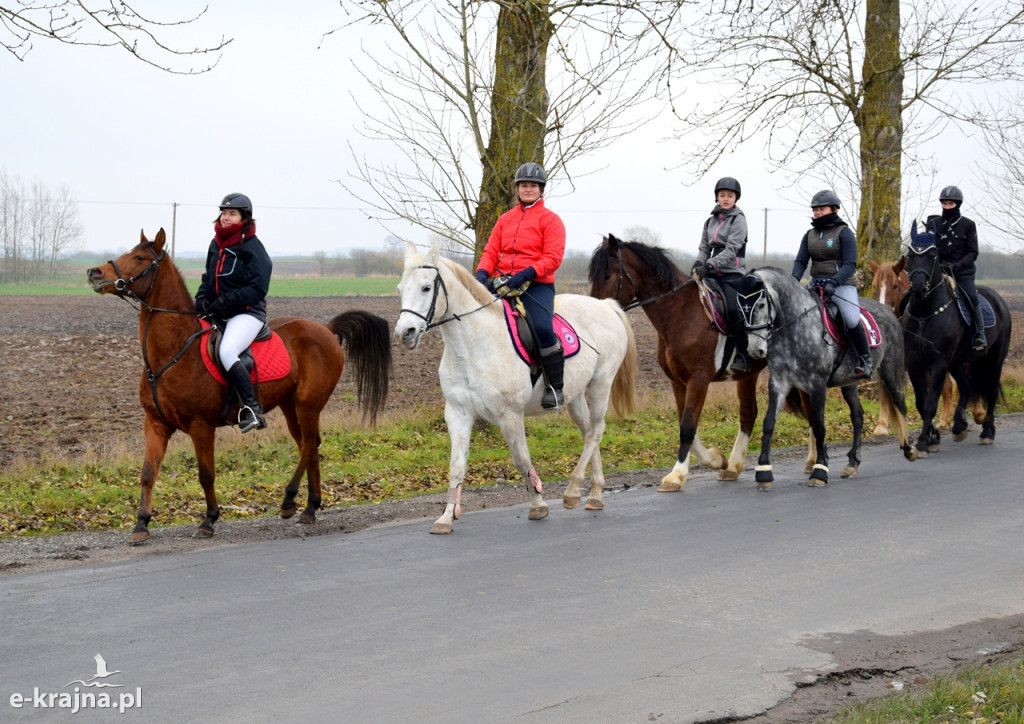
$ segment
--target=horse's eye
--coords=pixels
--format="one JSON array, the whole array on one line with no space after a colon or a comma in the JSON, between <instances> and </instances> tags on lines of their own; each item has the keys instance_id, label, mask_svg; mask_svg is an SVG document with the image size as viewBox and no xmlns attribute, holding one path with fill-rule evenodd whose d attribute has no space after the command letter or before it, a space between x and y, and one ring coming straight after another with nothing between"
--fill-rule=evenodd
<instances>
[{"instance_id":1,"label":"horse's eye","mask_svg":"<svg viewBox=\"0 0 1024 724\"><path fill-rule=\"evenodd\" d=\"M425 293L429 293L432 289L431 285L424 284L421 288L421 291Z\"/></svg>"}]
</instances>

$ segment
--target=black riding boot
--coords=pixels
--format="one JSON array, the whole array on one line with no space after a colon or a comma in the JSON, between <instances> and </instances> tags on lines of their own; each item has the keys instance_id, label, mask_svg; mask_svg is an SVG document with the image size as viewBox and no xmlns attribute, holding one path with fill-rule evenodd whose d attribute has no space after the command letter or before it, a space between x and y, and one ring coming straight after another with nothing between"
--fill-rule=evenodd
<instances>
[{"instance_id":1,"label":"black riding boot","mask_svg":"<svg viewBox=\"0 0 1024 724\"><path fill-rule=\"evenodd\" d=\"M987 348L987 340L984 327L984 318L980 301L973 305L973 311L974 335L972 341L972 347L975 352L984 353Z\"/></svg>"},{"instance_id":2,"label":"black riding boot","mask_svg":"<svg viewBox=\"0 0 1024 724\"><path fill-rule=\"evenodd\" d=\"M868 338L865 330L862 324L858 323L855 327L847 331L848 337L858 357L853 373L853 378L857 379L870 377L873 369Z\"/></svg>"},{"instance_id":3,"label":"black riding boot","mask_svg":"<svg viewBox=\"0 0 1024 724\"><path fill-rule=\"evenodd\" d=\"M733 373L744 373L750 371L750 364L747 352L748 343L745 326L743 326L738 334L734 330L731 335L735 345L735 353L729 371Z\"/></svg>"},{"instance_id":4,"label":"black riding boot","mask_svg":"<svg viewBox=\"0 0 1024 724\"><path fill-rule=\"evenodd\" d=\"M564 405L563 384L564 360L562 347L557 343L556 345L540 350L540 361L546 383L541 406L546 409L553 409Z\"/></svg>"},{"instance_id":5,"label":"black riding boot","mask_svg":"<svg viewBox=\"0 0 1024 724\"><path fill-rule=\"evenodd\" d=\"M250 374L240 360L225 372L228 380L234 388L240 400L240 405L238 415L238 428L244 433L254 429L262 429L267 427L261 406L255 396Z\"/></svg>"}]
</instances>

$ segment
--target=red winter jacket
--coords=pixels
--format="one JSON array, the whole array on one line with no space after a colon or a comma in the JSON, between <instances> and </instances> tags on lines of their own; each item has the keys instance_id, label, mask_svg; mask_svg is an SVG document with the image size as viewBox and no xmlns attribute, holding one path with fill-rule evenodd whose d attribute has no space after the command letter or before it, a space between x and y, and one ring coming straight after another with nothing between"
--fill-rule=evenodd
<instances>
[{"instance_id":1,"label":"red winter jacket","mask_svg":"<svg viewBox=\"0 0 1024 724\"><path fill-rule=\"evenodd\" d=\"M478 267L492 276L497 272L510 275L532 266L537 274L535 281L542 283L554 283L556 271L561 264L564 256L566 236L564 225L558 215L545 208L543 198L527 207L519 204L500 216L484 249Z\"/></svg>"}]
</instances>

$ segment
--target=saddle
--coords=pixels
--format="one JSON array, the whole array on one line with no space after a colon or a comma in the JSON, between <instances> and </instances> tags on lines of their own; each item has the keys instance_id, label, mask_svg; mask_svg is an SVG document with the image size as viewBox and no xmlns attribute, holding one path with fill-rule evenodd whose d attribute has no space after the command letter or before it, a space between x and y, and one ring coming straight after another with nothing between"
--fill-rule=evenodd
<instances>
[{"instance_id":1,"label":"saddle","mask_svg":"<svg viewBox=\"0 0 1024 724\"><path fill-rule=\"evenodd\" d=\"M279 335L271 331L265 324L251 346L240 355L240 359L249 371L254 384L280 379L287 376L291 369L291 360L287 350ZM201 346L201 356L207 370L216 381L224 386L228 384L219 360L219 348L222 337L222 329L211 324L206 318L200 318L200 323L203 329L213 328Z\"/></svg>"},{"instance_id":2,"label":"saddle","mask_svg":"<svg viewBox=\"0 0 1024 724\"><path fill-rule=\"evenodd\" d=\"M840 345L845 347L848 343L844 330L845 326L837 306L832 301L821 305L821 309L823 324L830 337ZM882 343L882 333L873 315L866 309L860 306L860 323L864 328L867 336L869 348L876 348Z\"/></svg>"},{"instance_id":3,"label":"saddle","mask_svg":"<svg viewBox=\"0 0 1024 724\"><path fill-rule=\"evenodd\" d=\"M705 313L712 325L720 334L728 336L728 326L726 304L726 300L723 292L716 280L706 277L697 284L700 290L699 297Z\"/></svg>"},{"instance_id":4,"label":"saddle","mask_svg":"<svg viewBox=\"0 0 1024 724\"><path fill-rule=\"evenodd\" d=\"M989 301L982 295L978 293L978 299L982 314L984 328L988 329L994 327L996 323L996 319L994 311ZM961 317L969 328L973 328L973 306L965 295L957 295L957 304Z\"/></svg>"},{"instance_id":5,"label":"saddle","mask_svg":"<svg viewBox=\"0 0 1024 724\"><path fill-rule=\"evenodd\" d=\"M514 306L507 298L502 300L506 323L514 348L519 356L524 362L532 367L539 367L539 356L535 337L521 301L517 299ZM560 315L556 313L553 316L553 329L562 347L563 355L566 359L578 353L580 348L580 341L573 327Z\"/></svg>"}]
</instances>

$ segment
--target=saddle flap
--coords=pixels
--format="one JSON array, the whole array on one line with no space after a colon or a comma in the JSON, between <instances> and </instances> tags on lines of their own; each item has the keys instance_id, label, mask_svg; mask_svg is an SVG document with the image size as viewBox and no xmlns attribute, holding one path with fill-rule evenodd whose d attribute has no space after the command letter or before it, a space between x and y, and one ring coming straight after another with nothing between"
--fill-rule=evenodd
<instances>
[{"instance_id":1,"label":"saddle flap","mask_svg":"<svg viewBox=\"0 0 1024 724\"><path fill-rule=\"evenodd\" d=\"M286 377L291 372L291 359L282 339L265 324L263 328L247 351L253 362L250 368L253 383L265 382ZM227 382L220 364L218 350L221 337L221 329L216 327L200 345L201 357L208 372L219 383L226 386ZM207 320L201 318L200 323L203 329L214 327Z\"/></svg>"},{"instance_id":2,"label":"saddle flap","mask_svg":"<svg viewBox=\"0 0 1024 724\"><path fill-rule=\"evenodd\" d=\"M521 359L528 365L535 365L539 364L535 341L527 320L521 310L512 305L508 299L502 299L507 329L513 345ZM580 348L580 341L572 325L560 315L556 313L553 317L553 330L563 349L563 355L566 359L578 353Z\"/></svg>"},{"instance_id":3,"label":"saddle flap","mask_svg":"<svg viewBox=\"0 0 1024 724\"><path fill-rule=\"evenodd\" d=\"M728 335L728 324L726 317L725 298L720 286L716 281L710 278L706 278L697 283L700 290L699 297L705 313L712 325L720 334Z\"/></svg>"}]
</instances>

